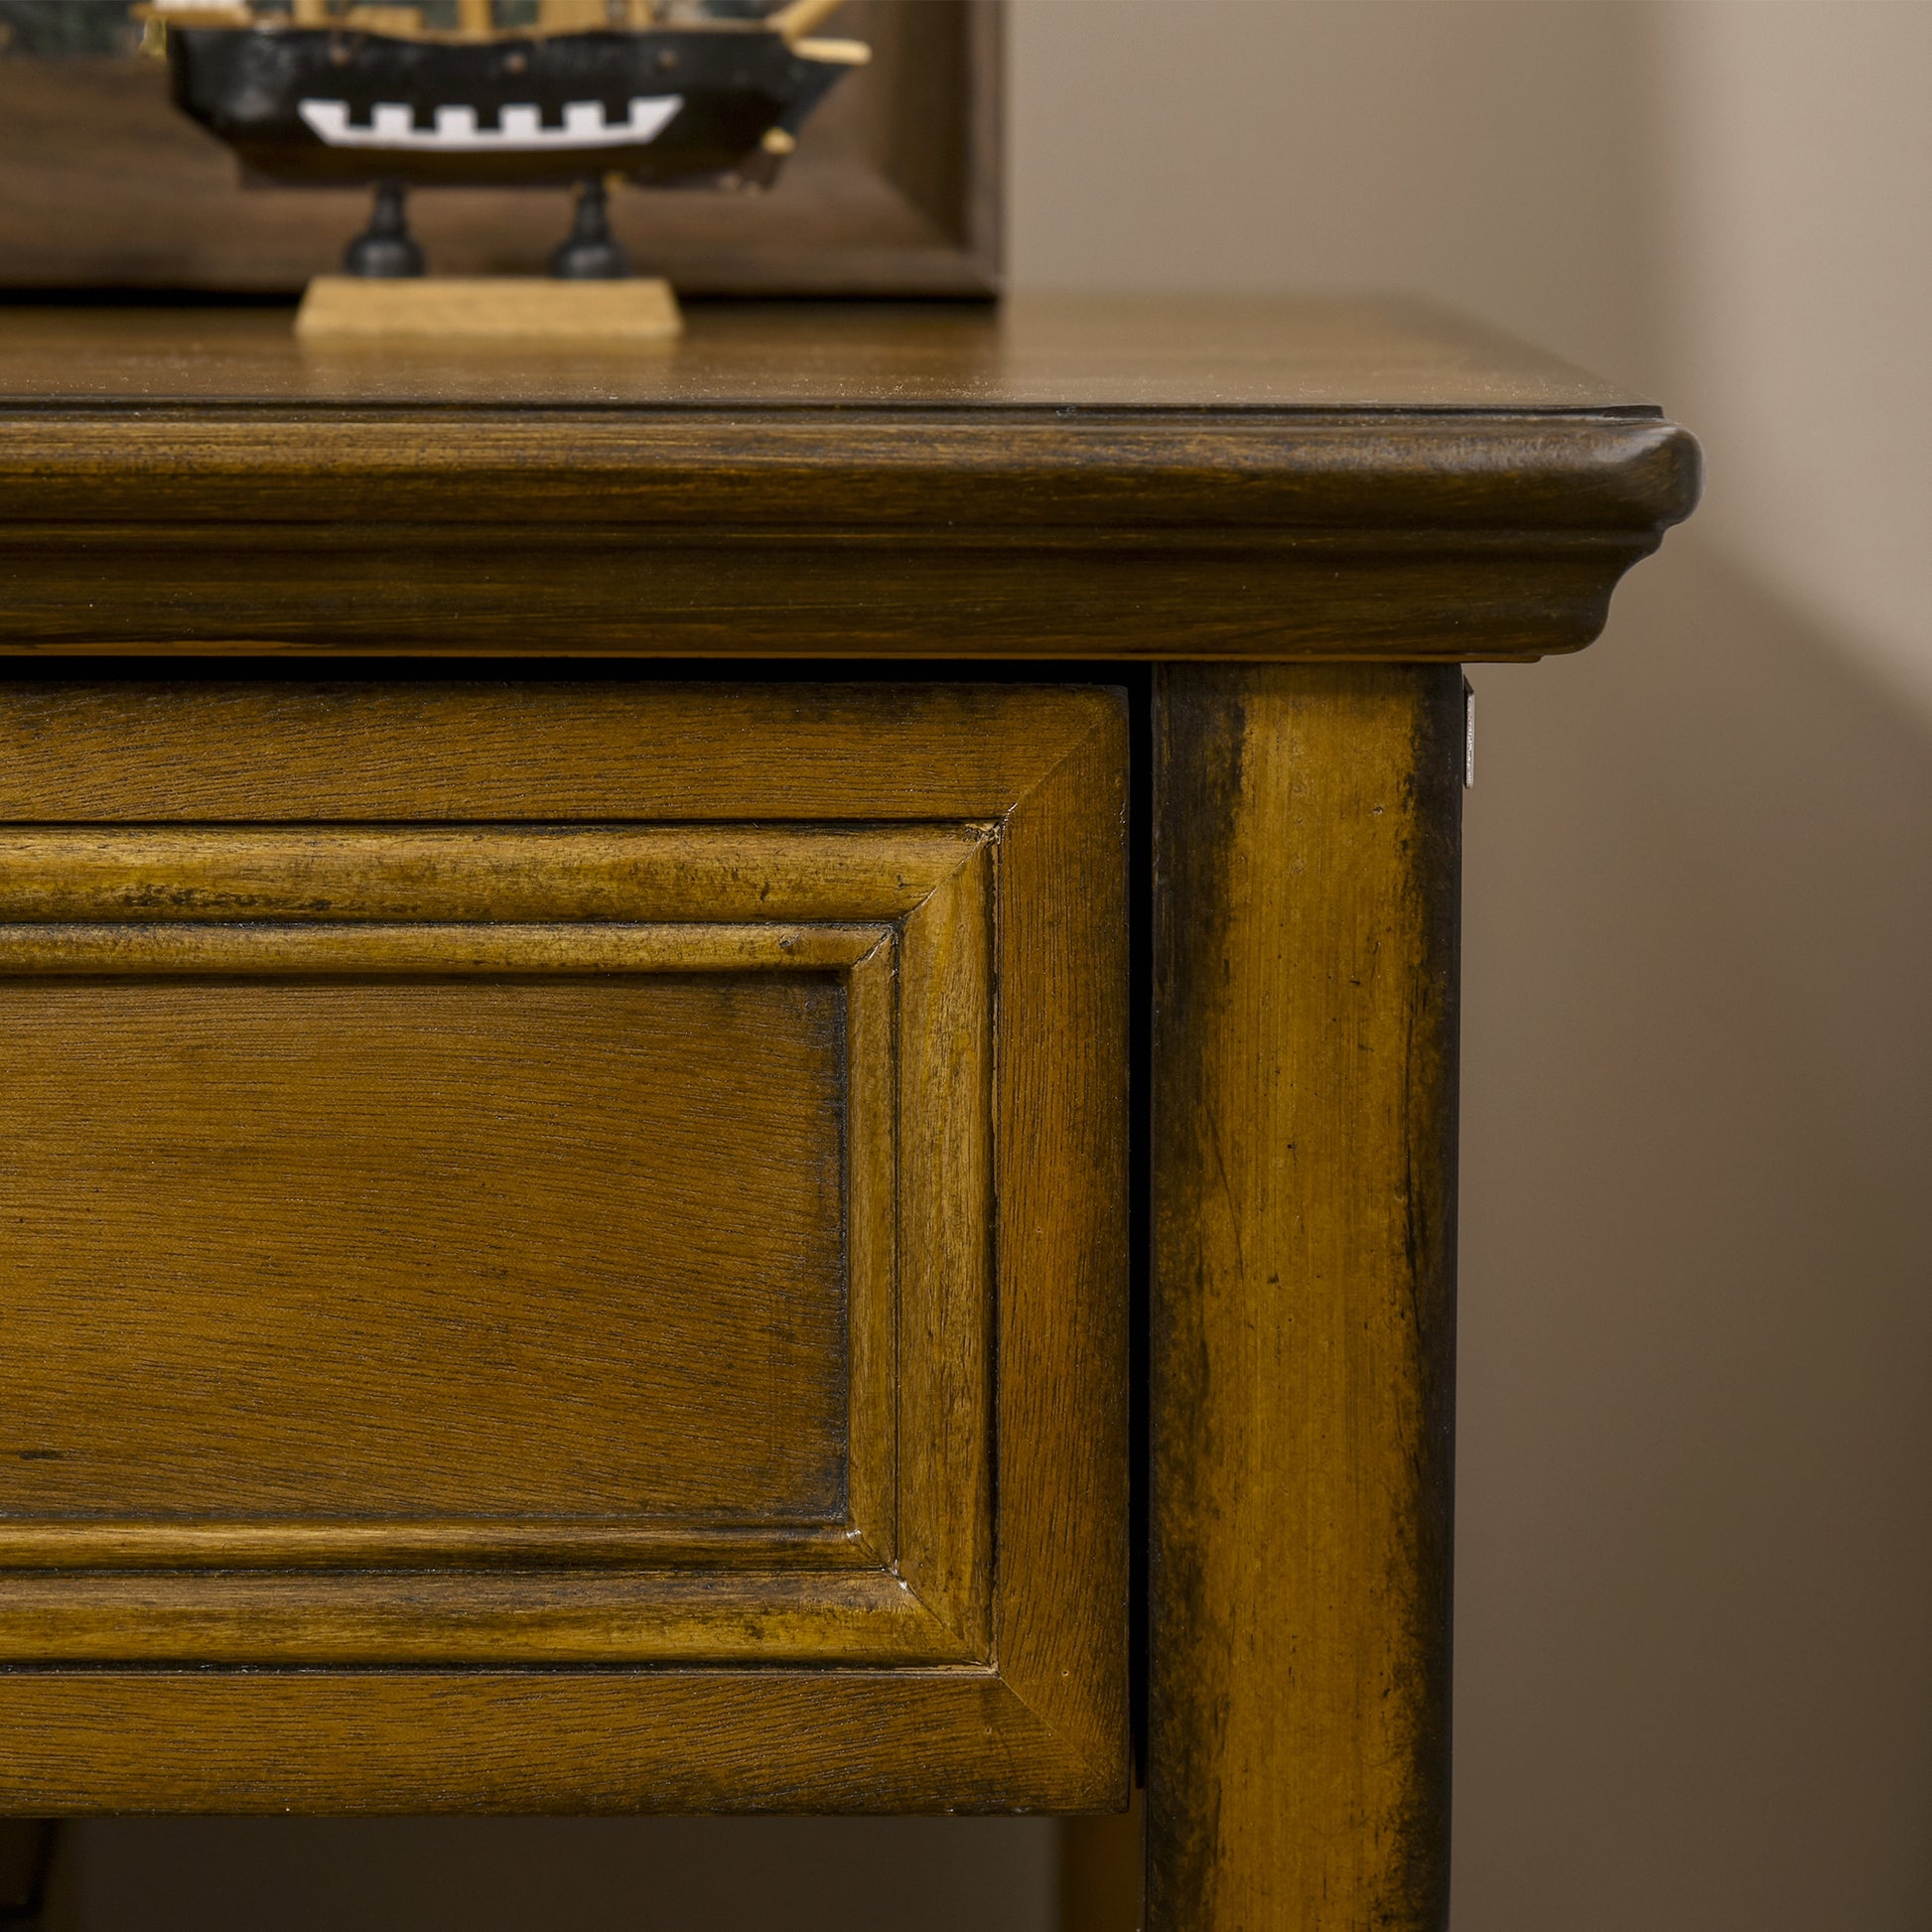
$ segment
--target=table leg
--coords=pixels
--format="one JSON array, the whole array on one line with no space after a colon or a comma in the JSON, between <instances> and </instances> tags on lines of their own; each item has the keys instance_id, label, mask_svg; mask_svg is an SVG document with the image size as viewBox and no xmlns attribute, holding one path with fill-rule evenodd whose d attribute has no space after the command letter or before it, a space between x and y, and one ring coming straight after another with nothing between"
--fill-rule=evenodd
<instances>
[{"instance_id":1,"label":"table leg","mask_svg":"<svg viewBox=\"0 0 1932 1932\"><path fill-rule=\"evenodd\" d=\"M1144 1800L1138 1787L1127 1812L1061 1819L1059 1826L1059 1875L1056 1932L1138 1932L1144 1923Z\"/></svg>"},{"instance_id":2,"label":"table leg","mask_svg":"<svg viewBox=\"0 0 1932 1932\"><path fill-rule=\"evenodd\" d=\"M0 1927L13 1932L42 1932L50 1873L61 1831L60 1822L50 1820L0 1819Z\"/></svg>"},{"instance_id":3,"label":"table leg","mask_svg":"<svg viewBox=\"0 0 1932 1932\"><path fill-rule=\"evenodd\" d=\"M1148 1924L1151 1932L1426 1932L1447 1917L1453 1324L1456 951L1463 698L1454 667L1178 666L1159 673L1155 726L1155 931Z\"/></svg>"}]
</instances>

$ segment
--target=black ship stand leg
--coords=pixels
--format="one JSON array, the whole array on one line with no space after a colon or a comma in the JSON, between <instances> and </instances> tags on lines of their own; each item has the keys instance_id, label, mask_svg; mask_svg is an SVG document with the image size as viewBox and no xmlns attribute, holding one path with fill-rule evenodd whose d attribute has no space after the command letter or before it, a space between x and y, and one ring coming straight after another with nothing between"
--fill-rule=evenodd
<instances>
[{"instance_id":1,"label":"black ship stand leg","mask_svg":"<svg viewBox=\"0 0 1932 1932\"><path fill-rule=\"evenodd\" d=\"M550 274L557 279L609 280L628 278L632 271L628 254L610 231L606 184L594 178L581 184L572 232L550 257Z\"/></svg>"},{"instance_id":2,"label":"black ship stand leg","mask_svg":"<svg viewBox=\"0 0 1932 1932\"><path fill-rule=\"evenodd\" d=\"M344 258L345 272L352 276L383 279L421 277L425 272L425 252L408 230L404 187L396 181L384 181L377 186L369 226L348 245Z\"/></svg>"}]
</instances>

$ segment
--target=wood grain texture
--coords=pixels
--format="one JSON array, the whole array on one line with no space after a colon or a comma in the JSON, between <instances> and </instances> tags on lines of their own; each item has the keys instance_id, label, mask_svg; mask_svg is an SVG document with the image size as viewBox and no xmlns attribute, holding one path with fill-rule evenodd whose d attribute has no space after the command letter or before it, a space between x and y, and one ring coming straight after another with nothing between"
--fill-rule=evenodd
<instances>
[{"instance_id":1,"label":"wood grain texture","mask_svg":"<svg viewBox=\"0 0 1932 1932\"><path fill-rule=\"evenodd\" d=\"M667 1563L663 1570L627 1572L615 1567L442 1571L192 1573L179 1566L156 1572L24 1573L7 1578L0 1626L0 1663L33 1667L197 1664L208 1669L409 1665L637 1668L681 1665L985 1666L885 1569L708 1573Z\"/></svg>"},{"instance_id":2,"label":"wood grain texture","mask_svg":"<svg viewBox=\"0 0 1932 1932\"><path fill-rule=\"evenodd\" d=\"M1119 1809L1128 1795L1126 1509L1071 1510L1071 1496L1121 1494L1127 1475L1127 1312L1128 1227L1126 1194L1128 1018L1126 874L1128 751L1125 706L1091 707L1089 732L1003 822L997 854L999 1026L996 1050L995 1189L1003 1207L995 1229L998 1328L997 1654L1003 1678L1058 1736L1081 1739L1082 1755L1112 1770L1103 1801L1081 1809ZM1028 1283L1052 1284L1043 1308L1017 1293Z\"/></svg>"},{"instance_id":3,"label":"wood grain texture","mask_svg":"<svg viewBox=\"0 0 1932 1932\"><path fill-rule=\"evenodd\" d=\"M523 675L438 683L143 679L139 674L71 680L17 666L0 680L0 823L44 826L59 822L164 825L204 819L267 824L528 821L554 826L648 820L683 826L732 824L750 842L763 820L868 828L938 820L998 822L1083 742L1092 719L1057 689L991 685L588 684Z\"/></svg>"},{"instance_id":4,"label":"wood grain texture","mask_svg":"<svg viewBox=\"0 0 1932 1932\"><path fill-rule=\"evenodd\" d=\"M898 1183L905 1201L897 1259L898 1304L897 1425L901 1449L920 1447L899 1461L897 1572L932 1612L984 1656L991 1644L994 1483L992 1387L994 1228L990 1217L993 1031L983 1023L992 1006L990 856L982 850L907 918L899 961L899 1119L925 1128L899 1134Z\"/></svg>"},{"instance_id":5,"label":"wood grain texture","mask_svg":"<svg viewBox=\"0 0 1932 1932\"><path fill-rule=\"evenodd\" d=\"M524 974L646 972L726 973L752 968L842 967L889 935L887 928L801 925L636 926L624 924L376 924L114 922L0 926L0 972L48 977L202 977L282 979L299 975L467 978Z\"/></svg>"},{"instance_id":6,"label":"wood grain texture","mask_svg":"<svg viewBox=\"0 0 1932 1932\"><path fill-rule=\"evenodd\" d=\"M1106 1810L1120 1802L1119 1773L1037 1717L992 1669L557 1671L0 1671L0 1719L10 1745L0 1760L0 1809L71 1816L117 1811L301 1813L971 1812Z\"/></svg>"},{"instance_id":7,"label":"wood grain texture","mask_svg":"<svg viewBox=\"0 0 1932 1932\"><path fill-rule=\"evenodd\" d=\"M0 1523L17 1516L636 1516L705 1521L834 1523L844 1516L846 1363L841 1182L846 1013L835 975L784 973L531 980L15 981L0 991L0 1059L8 1067L4 1177L8 1347L0 1353Z\"/></svg>"},{"instance_id":8,"label":"wood grain texture","mask_svg":"<svg viewBox=\"0 0 1932 1932\"><path fill-rule=\"evenodd\" d=\"M633 355L298 350L281 316L0 315L0 629L9 650L266 650L482 654L1485 658L1575 648L1596 634L1614 582L1696 499L1696 445L1647 404L1467 326L1400 305L1304 302L1109 305L1034 301L988 312L694 309L677 347Z\"/></svg>"},{"instance_id":9,"label":"wood grain texture","mask_svg":"<svg viewBox=\"0 0 1932 1932\"><path fill-rule=\"evenodd\" d=\"M29 681L0 694L10 760L0 844L0 1047L15 1075L4 1123L10 1318L28 1324L0 1369L0 1704L19 1689L32 1747L0 1766L0 1809L719 1805L1105 1805L1125 1780L1123 1336L1123 723L1118 695L1069 689L79 685ZM408 1666L621 1668L631 1724L590 1788L487 1694L426 1756L399 1737L456 1685ZM241 1707L205 1694L237 1665L306 1686L338 1743L262 1765ZM786 1733L810 1715L834 1740L817 1772ZM583 1680L545 1675L564 1725L581 1718Z\"/></svg>"},{"instance_id":10,"label":"wood grain texture","mask_svg":"<svg viewBox=\"0 0 1932 1932\"><path fill-rule=\"evenodd\" d=\"M761 412L783 408L1178 410L1657 412L1642 398L1510 338L1412 301L1301 297L1104 297L1023 293L994 309L966 304L692 304L690 332L674 355L313 355L294 342L286 310L9 308L0 327L0 394L12 408L93 405L212 409L305 406L326 418L348 410L449 404L607 410L653 406Z\"/></svg>"},{"instance_id":11,"label":"wood grain texture","mask_svg":"<svg viewBox=\"0 0 1932 1932\"><path fill-rule=\"evenodd\" d=\"M1426 1932L1447 1910L1449 1540L1453 1319L1455 956L1462 707L1460 680L1448 669L1290 668L1166 670L1157 688L1155 1203L1149 1832L1151 1932Z\"/></svg>"},{"instance_id":12,"label":"wood grain texture","mask_svg":"<svg viewBox=\"0 0 1932 1932\"><path fill-rule=\"evenodd\" d=\"M0 923L221 922L290 921L529 924L564 921L722 925L827 924L906 916L969 861L986 836L977 825L825 826L803 840L795 829L754 825L589 827L470 824L401 826L0 828Z\"/></svg>"}]
</instances>

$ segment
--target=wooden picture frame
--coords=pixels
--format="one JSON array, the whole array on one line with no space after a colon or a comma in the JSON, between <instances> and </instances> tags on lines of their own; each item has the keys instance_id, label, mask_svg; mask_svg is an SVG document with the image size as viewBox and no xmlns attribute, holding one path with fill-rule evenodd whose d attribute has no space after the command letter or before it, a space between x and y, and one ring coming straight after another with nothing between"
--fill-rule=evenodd
<instances>
[{"instance_id":1,"label":"wooden picture frame","mask_svg":"<svg viewBox=\"0 0 1932 1932\"><path fill-rule=\"evenodd\" d=\"M1000 290L1003 0L853 0L837 15L837 30L872 46L874 61L839 86L808 124L776 187L764 193L621 190L613 200L614 225L642 271L666 275L683 295L990 297ZM242 187L232 155L171 105L164 67L142 58L47 60L0 59L0 290L133 290L296 294L313 275L333 270L367 213L363 193ZM544 191L453 190L420 193L412 202L412 223L438 274L538 273L568 225L566 198Z\"/></svg>"}]
</instances>

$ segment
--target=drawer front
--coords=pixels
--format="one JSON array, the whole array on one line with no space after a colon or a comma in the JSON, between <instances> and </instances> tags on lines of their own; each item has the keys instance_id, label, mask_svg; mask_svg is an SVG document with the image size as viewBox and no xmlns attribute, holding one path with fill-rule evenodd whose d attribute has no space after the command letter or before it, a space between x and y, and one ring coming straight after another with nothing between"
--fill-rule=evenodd
<instances>
[{"instance_id":1,"label":"drawer front","mask_svg":"<svg viewBox=\"0 0 1932 1932\"><path fill-rule=\"evenodd\" d=\"M1011 687L677 687L623 682L568 685L13 684L0 697L0 1706L9 1809L1102 1805L1124 1781L1124 727L1114 694Z\"/></svg>"}]
</instances>

